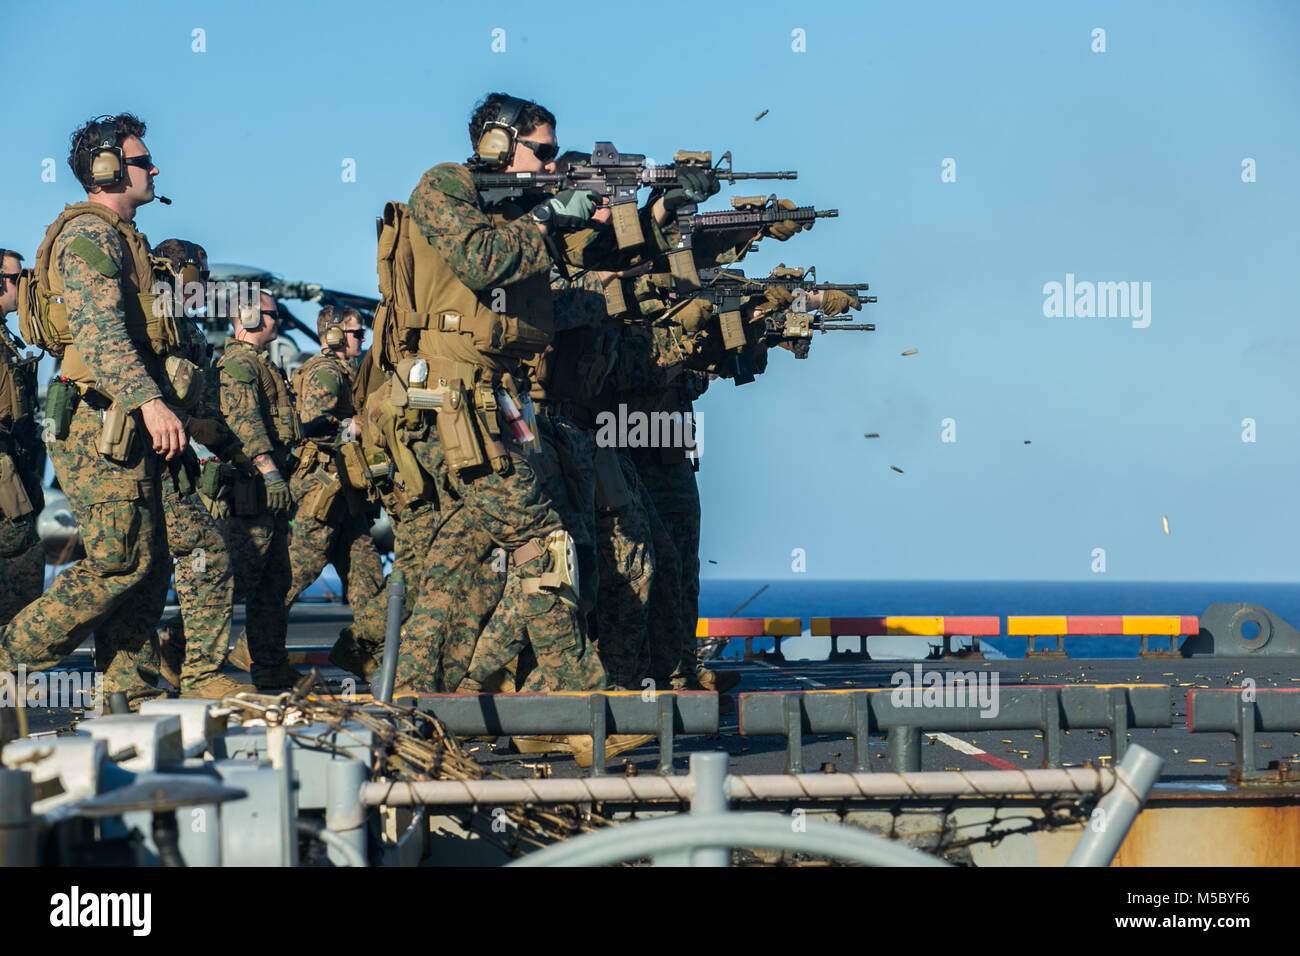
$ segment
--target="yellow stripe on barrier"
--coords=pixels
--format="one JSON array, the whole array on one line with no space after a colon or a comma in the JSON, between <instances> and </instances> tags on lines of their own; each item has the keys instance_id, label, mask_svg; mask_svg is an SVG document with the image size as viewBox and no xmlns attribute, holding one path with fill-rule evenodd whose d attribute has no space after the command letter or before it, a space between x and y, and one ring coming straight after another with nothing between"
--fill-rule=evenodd
<instances>
[{"instance_id":1,"label":"yellow stripe on barrier","mask_svg":"<svg viewBox=\"0 0 1300 956\"><path fill-rule=\"evenodd\" d=\"M893 635L944 636L944 617L904 616L890 616L885 618L886 634Z\"/></svg>"},{"instance_id":2,"label":"yellow stripe on barrier","mask_svg":"<svg viewBox=\"0 0 1300 956\"><path fill-rule=\"evenodd\" d=\"M1067 621L1065 616L1007 616L1007 634L1024 636L1065 635L1067 631L1066 627Z\"/></svg>"},{"instance_id":3,"label":"yellow stripe on barrier","mask_svg":"<svg viewBox=\"0 0 1300 956\"><path fill-rule=\"evenodd\" d=\"M708 638L708 619L704 618L697 618L696 638Z\"/></svg>"},{"instance_id":4,"label":"yellow stripe on barrier","mask_svg":"<svg viewBox=\"0 0 1300 956\"><path fill-rule=\"evenodd\" d=\"M813 636L831 636L830 617L814 617L810 619L810 634Z\"/></svg>"},{"instance_id":5,"label":"yellow stripe on barrier","mask_svg":"<svg viewBox=\"0 0 1300 956\"><path fill-rule=\"evenodd\" d=\"M802 636L802 618L765 618L764 632L766 636Z\"/></svg>"},{"instance_id":6,"label":"yellow stripe on barrier","mask_svg":"<svg viewBox=\"0 0 1300 956\"><path fill-rule=\"evenodd\" d=\"M1123 635L1153 635L1176 636L1181 635L1181 616L1157 615L1145 616L1139 615L1124 615L1123 622Z\"/></svg>"}]
</instances>

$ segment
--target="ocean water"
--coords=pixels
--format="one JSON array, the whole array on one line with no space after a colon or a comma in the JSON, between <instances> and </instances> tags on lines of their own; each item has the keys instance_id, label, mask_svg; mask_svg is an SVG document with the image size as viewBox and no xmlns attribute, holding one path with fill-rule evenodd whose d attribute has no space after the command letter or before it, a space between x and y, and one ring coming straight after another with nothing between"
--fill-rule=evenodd
<instances>
[{"instance_id":1,"label":"ocean water","mask_svg":"<svg viewBox=\"0 0 1300 956\"><path fill-rule=\"evenodd\" d=\"M1262 605L1292 625L1300 625L1300 584L1268 583L1140 582L912 581L784 580L780 581L705 579L701 581L700 617L801 617L806 631L810 616L991 615L1001 616L1003 632L1007 615L1056 614L1166 614L1199 615L1214 603L1252 603ZM1066 638L1066 649L1071 657L1136 658L1140 641L1133 637L1105 638ZM789 657L821 658L829 651L829 638L807 638L783 641L783 651ZM1022 657L1027 646L1024 637L981 638L984 647L1010 657ZM841 648L857 649L853 639L841 639ZM725 654L732 657L742 645L733 641ZM1039 639L1039 648L1054 647L1053 639ZM755 640L755 649L770 647L773 642Z\"/></svg>"}]
</instances>

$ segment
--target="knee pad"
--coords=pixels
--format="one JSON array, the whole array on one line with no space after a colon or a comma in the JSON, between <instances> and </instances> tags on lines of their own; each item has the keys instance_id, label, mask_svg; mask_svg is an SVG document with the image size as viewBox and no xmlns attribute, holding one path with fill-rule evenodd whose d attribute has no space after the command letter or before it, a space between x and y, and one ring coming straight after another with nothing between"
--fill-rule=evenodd
<instances>
[{"instance_id":1,"label":"knee pad","mask_svg":"<svg viewBox=\"0 0 1300 956\"><path fill-rule=\"evenodd\" d=\"M544 590L554 593L564 604L574 610L578 609L579 593L579 576L576 549L572 536L564 529L550 533L545 540L534 539L518 549L511 556L512 566L519 568L545 556L549 557L549 569L540 575L521 579L524 594L534 594Z\"/></svg>"}]
</instances>

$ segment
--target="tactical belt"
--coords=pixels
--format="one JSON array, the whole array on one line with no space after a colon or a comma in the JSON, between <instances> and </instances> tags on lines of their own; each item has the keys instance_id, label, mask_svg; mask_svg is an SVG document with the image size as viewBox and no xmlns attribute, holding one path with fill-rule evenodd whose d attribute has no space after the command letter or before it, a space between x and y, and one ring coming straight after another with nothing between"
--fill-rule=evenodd
<instances>
[{"instance_id":1,"label":"tactical belt","mask_svg":"<svg viewBox=\"0 0 1300 956\"><path fill-rule=\"evenodd\" d=\"M412 330L434 330L444 332L451 332L472 331L468 326L462 315L455 313L442 313L436 314L412 311L401 312L402 320L401 325L403 329Z\"/></svg>"}]
</instances>

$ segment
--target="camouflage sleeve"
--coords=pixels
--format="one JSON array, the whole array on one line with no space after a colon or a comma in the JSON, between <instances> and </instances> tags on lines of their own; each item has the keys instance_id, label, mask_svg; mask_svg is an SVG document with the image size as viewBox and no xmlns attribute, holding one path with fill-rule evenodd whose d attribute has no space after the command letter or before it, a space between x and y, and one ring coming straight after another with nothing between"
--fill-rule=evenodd
<instances>
[{"instance_id":1,"label":"camouflage sleeve","mask_svg":"<svg viewBox=\"0 0 1300 956\"><path fill-rule=\"evenodd\" d=\"M317 362L304 379L302 390L297 396L296 406L301 421L308 422L322 416L336 416L347 384L335 369L325 362Z\"/></svg>"},{"instance_id":2,"label":"camouflage sleeve","mask_svg":"<svg viewBox=\"0 0 1300 956\"><path fill-rule=\"evenodd\" d=\"M497 227L481 209L468 169L458 164L442 164L427 171L410 197L408 208L412 227L432 244L458 278L470 289L478 291L523 280L550 269L551 258L541 235L532 219L526 218Z\"/></svg>"},{"instance_id":3,"label":"camouflage sleeve","mask_svg":"<svg viewBox=\"0 0 1300 956\"><path fill-rule=\"evenodd\" d=\"M271 454L275 447L262 410L256 370L239 358L230 358L220 366L220 408L228 426L243 447L244 453L253 458L263 454Z\"/></svg>"},{"instance_id":4,"label":"camouflage sleeve","mask_svg":"<svg viewBox=\"0 0 1300 956\"><path fill-rule=\"evenodd\" d=\"M152 399L162 397L158 385L146 370L142 357L127 333L125 307L121 286L122 275L130 266L114 228L96 216L84 215L71 220L55 242L54 262L65 283L64 299L73 341L103 390L112 395L129 411Z\"/></svg>"},{"instance_id":5,"label":"camouflage sleeve","mask_svg":"<svg viewBox=\"0 0 1300 956\"><path fill-rule=\"evenodd\" d=\"M697 268L707 268L733 264L742 260L750 250L751 244L760 240L763 234L757 229L738 229L715 232L705 232L696 234L693 238L692 245L693 255Z\"/></svg>"}]
</instances>

